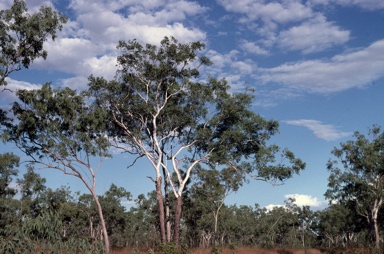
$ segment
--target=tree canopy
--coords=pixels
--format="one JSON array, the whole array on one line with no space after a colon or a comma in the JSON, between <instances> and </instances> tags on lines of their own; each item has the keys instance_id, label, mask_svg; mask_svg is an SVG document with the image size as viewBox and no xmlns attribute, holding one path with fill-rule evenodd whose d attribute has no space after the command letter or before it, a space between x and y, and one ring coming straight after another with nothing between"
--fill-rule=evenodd
<instances>
[{"instance_id":1,"label":"tree canopy","mask_svg":"<svg viewBox=\"0 0 384 254\"><path fill-rule=\"evenodd\" d=\"M88 106L83 96L68 88L62 89L53 89L49 84L45 84L41 89L35 90L19 90L17 93L20 102L15 102L12 108L13 113L16 119L15 123L8 131L9 139L15 143L25 154L31 158L30 162L38 165L43 168L56 169L66 174L79 178L91 193L98 208L100 219L103 229L105 244L108 252L109 245L107 232L100 203L96 194L96 179L100 164L105 157L109 157L109 141L105 133L105 112L93 107ZM98 157L99 161L95 160Z\"/></svg>"},{"instance_id":2,"label":"tree canopy","mask_svg":"<svg viewBox=\"0 0 384 254\"><path fill-rule=\"evenodd\" d=\"M364 217L369 225L371 233L371 238L375 243L378 249L380 240L378 224L378 213L383 204L384 200L384 134L379 126L373 126L369 132L369 138L359 132L354 133L355 140L340 144L340 148L334 148L332 154L339 160L329 160L328 167L331 173L329 177L328 189L325 195L328 199L340 202L342 204L350 206L359 214Z\"/></svg>"},{"instance_id":3,"label":"tree canopy","mask_svg":"<svg viewBox=\"0 0 384 254\"><path fill-rule=\"evenodd\" d=\"M23 67L27 69L34 60L41 57L46 60L48 53L43 46L49 37L54 40L57 35L57 31L61 30L67 19L62 13L54 11L51 7L41 6L39 11L32 14L28 12L25 1L21 0L14 0L12 7L7 10L0 10L0 17L0 86L5 86L7 83L5 79L13 72L19 70Z\"/></svg>"},{"instance_id":4,"label":"tree canopy","mask_svg":"<svg viewBox=\"0 0 384 254\"><path fill-rule=\"evenodd\" d=\"M115 146L139 157L146 157L155 169L156 177L155 181L159 199L159 209L161 214L161 199L162 169L165 182L169 183L176 199L174 230L174 241L178 242L181 211L182 194L193 170L198 164L219 165L227 165L246 174L254 174L255 179L269 181L283 181L303 169L305 165L300 159L296 159L293 153L287 150L280 151L277 145L267 145L267 141L278 132L278 121L265 119L252 111L251 106L253 97L252 90L248 89L240 93L230 92L230 87L225 79L218 80L213 77L203 78L199 70L213 63L204 56L198 56L198 52L205 47L201 42L180 43L174 38L164 37L159 46L149 45L142 45L136 40L125 42L121 41L117 48L122 52L118 59L119 68L115 80L108 81L103 78L91 76L89 80L89 92L96 105L105 110L110 122L109 131ZM275 154L281 154L290 165L275 163Z\"/></svg>"}]
</instances>

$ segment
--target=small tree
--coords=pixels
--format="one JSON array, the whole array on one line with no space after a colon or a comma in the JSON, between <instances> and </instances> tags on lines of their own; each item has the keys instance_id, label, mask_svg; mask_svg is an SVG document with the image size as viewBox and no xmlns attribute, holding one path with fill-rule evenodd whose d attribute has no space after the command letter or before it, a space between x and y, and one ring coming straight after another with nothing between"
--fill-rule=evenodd
<instances>
[{"instance_id":1,"label":"small tree","mask_svg":"<svg viewBox=\"0 0 384 254\"><path fill-rule=\"evenodd\" d=\"M213 216L213 229L212 227L214 244L218 245L218 233L219 215L220 211L224 205L225 200L229 194L238 190L246 180L243 174L230 168L225 168L221 170L199 168L196 172L196 182L191 187L191 197L193 197L193 203L190 205L199 206L201 210L208 210ZM206 230L210 230L207 227ZM211 216L210 218L212 223Z\"/></svg>"},{"instance_id":2,"label":"small tree","mask_svg":"<svg viewBox=\"0 0 384 254\"><path fill-rule=\"evenodd\" d=\"M243 93L229 93L230 87L225 80L218 80L212 77L206 82L201 80L199 68L212 64L206 57L198 57L197 52L205 47L199 42L181 44L174 38L165 37L159 47L152 45L143 46L137 41L120 42L118 46L122 53L118 58L120 69L115 80L109 82L102 78L90 77L90 91L99 107L107 111L110 118L111 132L115 139L115 145L125 151L140 157L146 157L155 170L155 185L158 197L160 223L161 241L166 242L162 188L163 176L171 188L175 197L173 242L179 244L183 192L194 168L201 163L229 165L234 169L249 173L257 172L255 178L267 180L276 179L282 180L290 177L304 168L304 164L295 158L292 153L284 151L284 157L294 164L291 168L282 165L269 165L274 159L274 154L280 152L277 146L268 147L265 142L278 131L278 123L272 120L268 121L251 111L252 91L248 90ZM239 163L245 158L249 163Z\"/></svg>"},{"instance_id":3,"label":"small tree","mask_svg":"<svg viewBox=\"0 0 384 254\"><path fill-rule=\"evenodd\" d=\"M355 207L357 213L365 218L369 226L371 234L371 240L377 249L379 248L380 240L378 221L378 213L383 204L384 200L384 134L378 126L374 126L369 132L370 139L356 131L354 135L355 140L340 144L341 148L334 148L332 153L338 160L329 160L327 167L330 172L328 187L329 187L326 193L326 197L332 201L337 201L342 204ZM342 167L338 168L338 161L341 162Z\"/></svg>"},{"instance_id":4,"label":"small tree","mask_svg":"<svg viewBox=\"0 0 384 254\"><path fill-rule=\"evenodd\" d=\"M11 186L13 178L17 175L18 171L14 168L17 167L19 163L19 157L13 154L10 153L0 154L0 237L6 237L9 233L7 230L15 226L14 224L18 222L17 212L18 208L18 202L13 199L17 192L17 190Z\"/></svg>"},{"instance_id":5,"label":"small tree","mask_svg":"<svg viewBox=\"0 0 384 254\"><path fill-rule=\"evenodd\" d=\"M76 94L76 92L68 88L64 89L52 89L50 85L46 84L40 90L21 90L17 92L20 102L15 102L13 106L13 112L16 118L15 124L8 132L9 138L27 155L31 158L30 162L40 165L44 168L48 168L60 170L65 174L79 178L90 192L96 204L103 231L104 241L108 251L109 245L108 237L101 206L96 193L96 178L99 166L101 162L108 155L109 142L102 132L105 116L102 111L87 106L84 101L83 96ZM99 157L101 161L95 161L94 157ZM91 167L94 162L98 166L95 168Z\"/></svg>"}]
</instances>

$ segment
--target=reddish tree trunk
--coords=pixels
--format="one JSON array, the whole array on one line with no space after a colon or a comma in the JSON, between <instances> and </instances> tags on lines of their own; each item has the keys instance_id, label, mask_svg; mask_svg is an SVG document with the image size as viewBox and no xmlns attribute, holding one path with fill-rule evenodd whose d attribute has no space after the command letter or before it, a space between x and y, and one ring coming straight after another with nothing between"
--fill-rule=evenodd
<instances>
[{"instance_id":1,"label":"reddish tree trunk","mask_svg":"<svg viewBox=\"0 0 384 254\"><path fill-rule=\"evenodd\" d=\"M182 197L180 196L179 195L176 199L175 210L174 227L174 243L177 245L179 245L180 233L181 215L182 211Z\"/></svg>"},{"instance_id":2,"label":"reddish tree trunk","mask_svg":"<svg viewBox=\"0 0 384 254\"><path fill-rule=\"evenodd\" d=\"M160 176L158 177L157 178L155 183L156 185L156 190L158 206L158 211L160 227L161 243L165 244L166 242L165 222L163 198L161 188L162 184L162 177Z\"/></svg>"}]
</instances>

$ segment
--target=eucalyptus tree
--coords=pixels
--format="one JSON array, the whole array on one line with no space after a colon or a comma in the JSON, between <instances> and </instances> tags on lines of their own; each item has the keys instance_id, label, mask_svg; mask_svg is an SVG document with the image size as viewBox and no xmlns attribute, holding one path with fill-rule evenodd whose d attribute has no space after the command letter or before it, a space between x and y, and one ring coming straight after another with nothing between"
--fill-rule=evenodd
<instances>
[{"instance_id":1,"label":"eucalyptus tree","mask_svg":"<svg viewBox=\"0 0 384 254\"><path fill-rule=\"evenodd\" d=\"M3 237L8 234L7 229L10 227L14 227L14 223L18 221L18 219L16 216L19 206L14 197L17 193L17 190L12 184L13 177L17 176L18 171L16 168L19 163L19 157L13 154L9 153L0 154L0 236Z\"/></svg>"},{"instance_id":2,"label":"eucalyptus tree","mask_svg":"<svg viewBox=\"0 0 384 254\"><path fill-rule=\"evenodd\" d=\"M211 64L210 60L204 56L198 56L198 52L204 48L204 44L197 42L182 44L174 38L164 37L159 46L149 45L141 45L136 39L127 42L121 41L117 44L121 54L118 58L118 70L115 80L108 81L103 78L90 76L89 81L89 90L97 105L108 112L110 119L111 135L116 141L115 145L127 152L148 159L155 171L156 176L154 180L157 193L160 222L161 242L166 241L162 187L163 180L168 182L175 198L173 241L178 245L179 239L183 192L194 168L199 164L205 163L213 165L229 165L232 169L252 174L255 179L268 181L285 180L304 168L304 164L287 150L280 151L276 145L267 146L266 141L278 131L278 122L271 120L267 120L251 111L253 95L251 89L241 93L230 93L230 87L225 79L220 80L210 77L205 81L200 74L200 69ZM293 165L273 164L276 153L280 153Z\"/></svg>"},{"instance_id":3,"label":"eucalyptus tree","mask_svg":"<svg viewBox=\"0 0 384 254\"><path fill-rule=\"evenodd\" d=\"M99 197L100 202L102 205L104 212L105 219L107 227L108 234L110 238L111 246L118 247L124 247L127 241L125 238L126 234L125 233L127 229L131 226L128 222L125 205L124 207L123 203L131 200L131 194L122 187L118 187L114 184L111 184L109 190Z\"/></svg>"},{"instance_id":4,"label":"eucalyptus tree","mask_svg":"<svg viewBox=\"0 0 384 254\"><path fill-rule=\"evenodd\" d=\"M0 87L2 87L0 93L3 92L7 84L6 79L12 72L20 70L23 68L28 68L33 61L39 58L46 59L48 53L44 48L44 44L50 37L53 41L57 35L57 31L61 30L63 26L66 22L67 18L59 12L57 12L46 6L42 6L38 12L34 13L29 13L24 0L14 0L10 9L0 10ZM7 116L7 112L0 108L0 127L2 132L4 126L9 126L11 120ZM3 161L11 161L15 159L14 154L7 153L3 155Z\"/></svg>"},{"instance_id":5,"label":"eucalyptus tree","mask_svg":"<svg viewBox=\"0 0 384 254\"><path fill-rule=\"evenodd\" d=\"M57 35L57 31L61 30L67 19L64 15L59 12L54 11L51 7L41 6L38 12L32 14L28 12L25 1L21 0L14 0L10 9L0 11L0 86L5 86L7 83L5 79L13 72L23 68L28 68L32 62L38 58L46 59L48 53L43 46L49 37L54 40Z\"/></svg>"},{"instance_id":6,"label":"eucalyptus tree","mask_svg":"<svg viewBox=\"0 0 384 254\"><path fill-rule=\"evenodd\" d=\"M361 225L361 217L358 216L355 211L344 205L340 204L333 204L322 211L318 212L319 221L317 229L318 233L326 247L331 248L347 247L351 247L352 243L357 241L359 234L363 231Z\"/></svg>"},{"instance_id":7,"label":"eucalyptus tree","mask_svg":"<svg viewBox=\"0 0 384 254\"><path fill-rule=\"evenodd\" d=\"M36 173L32 167L28 167L26 172L22 178L17 179L17 184L19 188L20 198L20 213L24 220L26 218L32 219L36 218L41 212L45 210L44 197L45 193L47 190L46 183L46 179L42 177L37 173Z\"/></svg>"},{"instance_id":8,"label":"eucalyptus tree","mask_svg":"<svg viewBox=\"0 0 384 254\"><path fill-rule=\"evenodd\" d=\"M332 201L336 201L342 204L354 207L359 215L364 217L370 229L371 240L377 249L380 247L380 237L378 221L378 214L383 205L384 199L384 134L378 126L373 126L369 132L369 138L358 132L354 133L355 140L351 140L340 144L340 148L334 148L332 153L338 160L329 160L327 166L330 173L328 185L328 189L325 194L327 198ZM341 167L337 163L341 162Z\"/></svg>"},{"instance_id":9,"label":"eucalyptus tree","mask_svg":"<svg viewBox=\"0 0 384 254\"><path fill-rule=\"evenodd\" d=\"M200 211L208 210L210 215L210 221L213 222L212 232L208 232L213 234L215 244L217 244L218 236L218 232L219 214L228 195L238 190L246 180L244 175L240 171L236 171L228 167L221 170L213 169L206 169L198 166L197 169L194 173L196 180L190 189L192 201L192 205L201 208ZM208 227L204 229L208 231Z\"/></svg>"},{"instance_id":10,"label":"eucalyptus tree","mask_svg":"<svg viewBox=\"0 0 384 254\"><path fill-rule=\"evenodd\" d=\"M105 113L97 108L87 106L83 96L68 88L62 89L53 89L49 84L45 84L41 89L33 90L19 90L17 94L19 101L14 103L12 110L15 117L15 124L9 129L8 134L10 140L14 142L18 148L30 158L30 162L43 168L56 169L67 175L73 176L81 180L84 185L90 192L97 206L98 214L102 225L105 247L109 250L109 243L108 236L101 206L96 191L96 178L100 164L104 158L110 156L108 152L109 146L108 138L103 133L103 127L105 124Z\"/></svg>"},{"instance_id":11,"label":"eucalyptus tree","mask_svg":"<svg viewBox=\"0 0 384 254\"><path fill-rule=\"evenodd\" d=\"M158 214L156 192L152 191L147 194L147 198L144 194L137 195L139 196L134 200L134 205L126 212L127 220L127 226L125 232L127 246L137 248L141 247L154 248L158 244L159 234L159 221Z\"/></svg>"}]
</instances>

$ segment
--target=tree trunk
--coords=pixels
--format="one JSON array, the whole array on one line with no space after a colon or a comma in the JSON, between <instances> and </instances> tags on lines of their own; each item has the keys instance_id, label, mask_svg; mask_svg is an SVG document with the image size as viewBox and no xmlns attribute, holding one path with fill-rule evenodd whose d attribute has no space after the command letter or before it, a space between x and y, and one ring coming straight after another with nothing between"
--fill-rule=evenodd
<instances>
[{"instance_id":1,"label":"tree trunk","mask_svg":"<svg viewBox=\"0 0 384 254\"><path fill-rule=\"evenodd\" d=\"M164 181L164 185L165 209L165 219L166 235L166 239L168 243L171 241L171 230L170 215L170 211L169 196L168 181L166 175L166 173L164 167L163 168L163 176L165 180Z\"/></svg>"},{"instance_id":2,"label":"tree trunk","mask_svg":"<svg viewBox=\"0 0 384 254\"><path fill-rule=\"evenodd\" d=\"M180 233L181 215L182 211L182 197L181 195L176 198L175 210L174 227L174 243L177 245L179 245Z\"/></svg>"},{"instance_id":3,"label":"tree trunk","mask_svg":"<svg viewBox=\"0 0 384 254\"><path fill-rule=\"evenodd\" d=\"M378 226L377 219L377 213L376 213L373 218L373 229L374 233L375 245L376 250L379 250L380 246L380 239Z\"/></svg>"},{"instance_id":4,"label":"tree trunk","mask_svg":"<svg viewBox=\"0 0 384 254\"><path fill-rule=\"evenodd\" d=\"M92 194L97 207L98 212L100 221L102 226L102 231L104 239L105 249L106 247L106 253L109 253L110 247L109 243L109 239L106 227L105 221L103 215L102 208L99 201L97 196L95 192L93 191L92 190Z\"/></svg>"},{"instance_id":5,"label":"tree trunk","mask_svg":"<svg viewBox=\"0 0 384 254\"><path fill-rule=\"evenodd\" d=\"M372 228L374 236L375 244L376 251L377 250L379 250L380 246L380 238L378 224L377 219L379 210L382 205L383 201L382 199L378 200L375 200L371 215L372 217Z\"/></svg>"},{"instance_id":6,"label":"tree trunk","mask_svg":"<svg viewBox=\"0 0 384 254\"><path fill-rule=\"evenodd\" d=\"M213 212L214 218L214 244L217 245L218 245L217 233L218 221L218 210L217 212Z\"/></svg>"},{"instance_id":7,"label":"tree trunk","mask_svg":"<svg viewBox=\"0 0 384 254\"><path fill-rule=\"evenodd\" d=\"M165 222L164 217L165 219L164 212L164 206L162 192L161 188L162 182L162 177L160 176L158 176L155 183L156 187L157 200L158 204L158 211L160 228L161 242L163 244L167 243L166 242Z\"/></svg>"}]
</instances>

